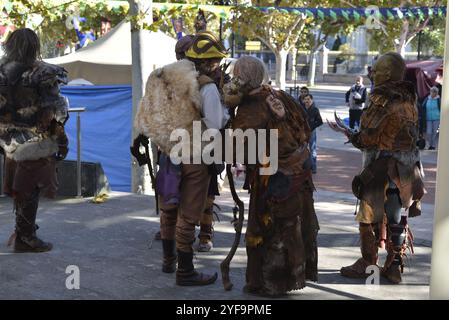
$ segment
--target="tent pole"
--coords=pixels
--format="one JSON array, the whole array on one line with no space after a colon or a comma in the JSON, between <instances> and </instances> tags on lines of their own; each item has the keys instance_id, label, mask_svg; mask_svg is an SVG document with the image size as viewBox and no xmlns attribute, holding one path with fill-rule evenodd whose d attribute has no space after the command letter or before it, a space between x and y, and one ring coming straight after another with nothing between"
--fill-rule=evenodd
<instances>
[{"instance_id":1,"label":"tent pole","mask_svg":"<svg viewBox=\"0 0 449 320\"><path fill-rule=\"evenodd\" d=\"M449 197L447 196L449 191L449 126L449 15L446 11L445 46L443 68L443 85L441 105L440 131L439 138L437 170L437 176L433 232L432 255L431 268L430 299L449 299L449 275L448 271L449 261Z\"/></svg>"}]
</instances>

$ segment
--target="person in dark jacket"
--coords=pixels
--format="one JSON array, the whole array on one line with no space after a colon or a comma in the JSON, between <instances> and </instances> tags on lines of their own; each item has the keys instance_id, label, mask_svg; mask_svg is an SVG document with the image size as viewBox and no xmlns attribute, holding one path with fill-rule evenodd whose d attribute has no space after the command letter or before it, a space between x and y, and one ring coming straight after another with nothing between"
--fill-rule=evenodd
<instances>
[{"instance_id":1,"label":"person in dark jacket","mask_svg":"<svg viewBox=\"0 0 449 320\"><path fill-rule=\"evenodd\" d=\"M305 95L306 97L309 93L309 91L308 87L304 86L300 88L300 95L298 97L298 101L302 107L305 107L304 103L303 99L304 101Z\"/></svg>"},{"instance_id":2,"label":"person in dark jacket","mask_svg":"<svg viewBox=\"0 0 449 320\"><path fill-rule=\"evenodd\" d=\"M430 89L430 94L424 100L420 107L419 113L420 117L420 133L426 133L426 138L429 144L428 150L435 150L437 142L437 138L438 130L440 123L441 99L439 95L439 89L435 86Z\"/></svg>"},{"instance_id":3,"label":"person in dark jacket","mask_svg":"<svg viewBox=\"0 0 449 320\"><path fill-rule=\"evenodd\" d=\"M309 143L310 154L311 158L312 169L312 173L316 175L317 169L317 162L316 139L316 130L314 130L323 124L319 109L316 106L313 100L313 96L310 94L306 94L303 99L304 106L307 116L307 120L311 131L311 135Z\"/></svg>"}]
</instances>

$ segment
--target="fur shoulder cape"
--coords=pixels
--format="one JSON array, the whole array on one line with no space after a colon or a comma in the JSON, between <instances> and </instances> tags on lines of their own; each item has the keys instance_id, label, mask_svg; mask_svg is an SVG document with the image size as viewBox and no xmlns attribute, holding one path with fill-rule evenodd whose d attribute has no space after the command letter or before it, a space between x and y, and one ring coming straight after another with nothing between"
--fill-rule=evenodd
<instances>
[{"instance_id":1,"label":"fur shoulder cape","mask_svg":"<svg viewBox=\"0 0 449 320\"><path fill-rule=\"evenodd\" d=\"M140 103L135 119L134 125L140 133L150 138L165 154L169 155L172 147L178 143L178 141L170 141L170 137L175 129L182 129L187 131L192 138L193 126L193 121L201 121L201 105L202 101L199 89L198 74L193 63L184 59L155 70L150 75L147 81L145 94Z\"/></svg>"},{"instance_id":2,"label":"fur shoulder cape","mask_svg":"<svg viewBox=\"0 0 449 320\"><path fill-rule=\"evenodd\" d=\"M7 157L17 161L34 160L50 156L59 150L56 137L42 125L42 118L49 118L63 122L67 116L68 100L60 95L59 85L67 81L67 73L64 68L39 61L30 66L3 58L0 62L0 147L4 150Z\"/></svg>"},{"instance_id":3,"label":"fur shoulder cape","mask_svg":"<svg viewBox=\"0 0 449 320\"><path fill-rule=\"evenodd\" d=\"M412 83L408 81L396 81L394 82L389 82L385 84L375 87L374 88L370 95L370 100L374 102L377 106L378 105L384 106L391 102L405 102L410 103L414 105L416 102L416 95L414 87Z\"/></svg>"}]
</instances>

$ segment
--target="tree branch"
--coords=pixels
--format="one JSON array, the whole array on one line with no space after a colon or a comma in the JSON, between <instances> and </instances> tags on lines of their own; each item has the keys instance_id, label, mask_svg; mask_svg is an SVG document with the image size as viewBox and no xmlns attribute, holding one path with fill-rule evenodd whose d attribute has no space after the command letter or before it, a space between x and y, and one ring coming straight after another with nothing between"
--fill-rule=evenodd
<instances>
[{"instance_id":1,"label":"tree branch","mask_svg":"<svg viewBox=\"0 0 449 320\"><path fill-rule=\"evenodd\" d=\"M273 51L273 53L277 52L278 51L276 47L271 44L269 40L265 39L264 38L260 36L256 36L257 40L258 39L266 45L269 49Z\"/></svg>"},{"instance_id":2,"label":"tree branch","mask_svg":"<svg viewBox=\"0 0 449 320\"><path fill-rule=\"evenodd\" d=\"M321 39L319 43L315 49L315 52L320 50L321 48L326 42L328 38L328 35L325 35L323 39Z\"/></svg>"},{"instance_id":3,"label":"tree branch","mask_svg":"<svg viewBox=\"0 0 449 320\"><path fill-rule=\"evenodd\" d=\"M298 25L300 22L304 20L306 14L300 13L296 18L291 26L285 32L287 36L285 41L282 46L282 47L286 48L290 47L289 45L289 41L288 41L292 35L293 31ZM293 42L294 44L297 42Z\"/></svg>"},{"instance_id":4,"label":"tree branch","mask_svg":"<svg viewBox=\"0 0 449 320\"><path fill-rule=\"evenodd\" d=\"M270 14L270 15L265 28L263 29L267 30L265 32L267 36L267 41L271 42L270 43L270 45L271 47L274 42L275 44L274 38L275 38L273 25L272 27L274 17L273 14Z\"/></svg>"},{"instance_id":5,"label":"tree branch","mask_svg":"<svg viewBox=\"0 0 449 320\"><path fill-rule=\"evenodd\" d=\"M416 23L413 28L413 32L410 32L408 33L409 37L407 37L405 44L406 45L407 45L416 37L419 32L423 31L425 27L429 24L430 20L430 16L425 19L425 20L421 25L420 27L419 24L419 19ZM436 0L433 6L438 6L440 2L440 0Z\"/></svg>"},{"instance_id":6,"label":"tree branch","mask_svg":"<svg viewBox=\"0 0 449 320\"><path fill-rule=\"evenodd\" d=\"M296 42L297 43L302 32L305 26L305 21L303 21L300 25L300 26L297 31L296 29L295 35L291 40L289 48L289 51L296 46Z\"/></svg>"}]
</instances>

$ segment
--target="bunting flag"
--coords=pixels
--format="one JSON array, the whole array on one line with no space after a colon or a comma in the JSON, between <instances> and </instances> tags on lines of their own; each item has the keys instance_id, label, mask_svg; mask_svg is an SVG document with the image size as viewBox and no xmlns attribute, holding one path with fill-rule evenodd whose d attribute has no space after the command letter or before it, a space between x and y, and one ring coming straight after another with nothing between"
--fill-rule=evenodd
<instances>
[{"instance_id":1,"label":"bunting flag","mask_svg":"<svg viewBox=\"0 0 449 320\"><path fill-rule=\"evenodd\" d=\"M253 6L252 8L268 13L274 11L278 11L285 14L306 14L308 18L318 19L322 20L328 17L334 20L340 17L346 20L352 20L359 21L362 17L366 17L374 15L381 20L391 20L408 18L409 19L418 19L422 20L430 17L437 16L441 17L446 15L447 6L424 7L378 8L375 10L367 10L367 8L358 7L354 8L312 8L290 7L261 7ZM161 3L153 2L152 6L154 10L164 13L191 9L196 10L201 9L204 11L211 12L217 16L225 19L231 17L234 6L207 5L174 3ZM112 11L116 10L120 7L129 7L128 2L122 1L111 0L106 2ZM11 1L2 1L1 9L7 14L13 10L13 5Z\"/></svg>"},{"instance_id":2,"label":"bunting flag","mask_svg":"<svg viewBox=\"0 0 449 320\"><path fill-rule=\"evenodd\" d=\"M401 19L408 17L414 19L424 19L430 16L438 15L441 16L445 15L447 9L444 5L439 7L429 7L391 8L377 8L377 10L367 10L367 8L301 8L279 7L273 9L283 12L296 13L294 14L304 13L308 16L320 19L324 19L326 17L334 18L335 16L342 17L347 20L353 19L357 21L362 17L366 17L373 15L380 19L390 19L388 20ZM272 7L253 7L267 13L274 8Z\"/></svg>"},{"instance_id":3,"label":"bunting flag","mask_svg":"<svg viewBox=\"0 0 449 320\"><path fill-rule=\"evenodd\" d=\"M253 6L252 8L257 9L263 12L268 13L275 11L285 14L304 14L308 17L323 20L329 17L334 20L341 17L347 20L354 20L358 23L361 18L374 15L381 20L391 20L408 18L409 19L418 19L422 20L437 15L441 17L445 15L447 10L446 6L432 7L386 8L379 8L376 10L366 10L366 8L310 8L288 7L259 7ZM214 14L225 19L231 16L231 10L236 7L230 6L202 5L198 4L162 3L153 3L153 8L163 13L173 10L200 9Z\"/></svg>"}]
</instances>

